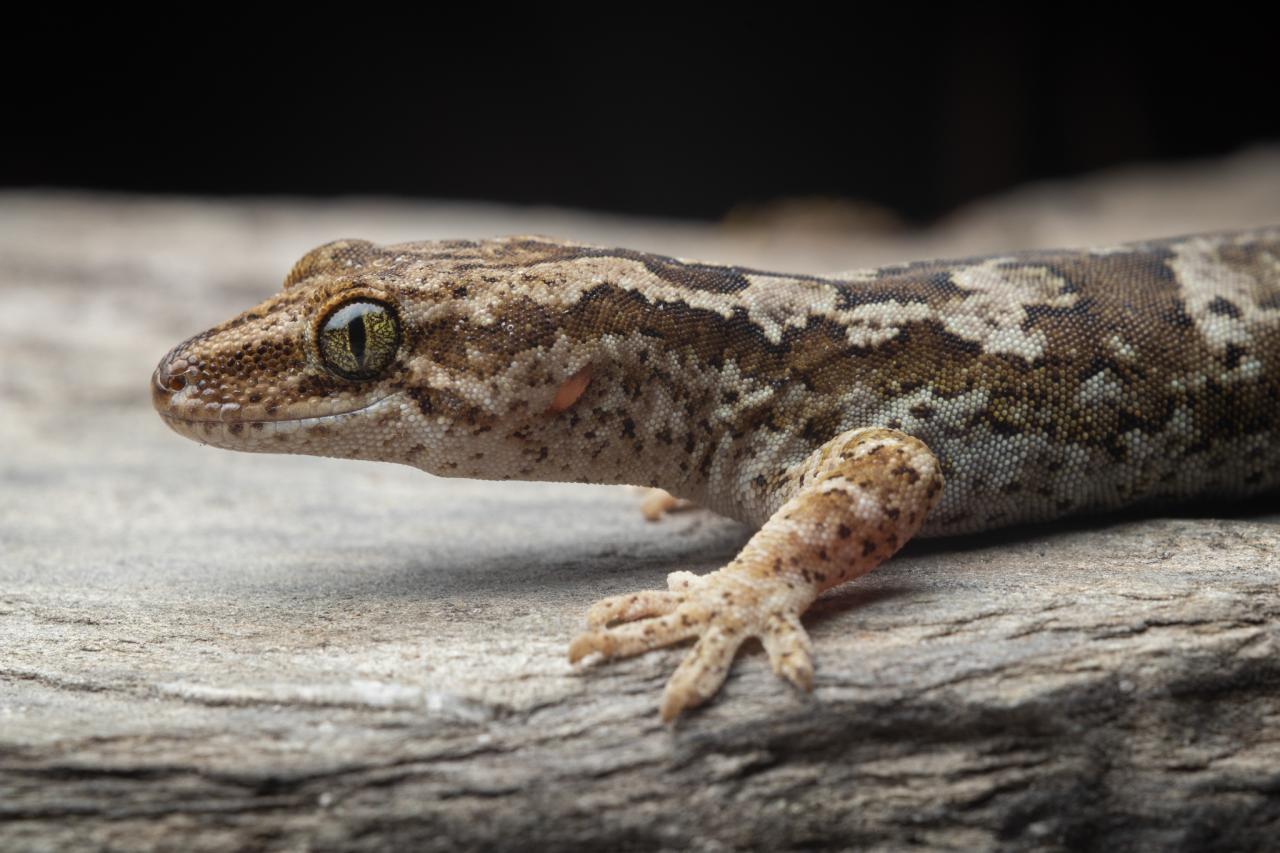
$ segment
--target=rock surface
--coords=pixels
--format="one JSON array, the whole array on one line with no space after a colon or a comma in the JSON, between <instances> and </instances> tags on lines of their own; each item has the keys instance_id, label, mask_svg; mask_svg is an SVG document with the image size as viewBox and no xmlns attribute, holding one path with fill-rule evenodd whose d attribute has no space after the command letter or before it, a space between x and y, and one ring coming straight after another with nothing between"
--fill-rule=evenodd
<instances>
[{"instance_id":1,"label":"rock surface","mask_svg":"<svg viewBox=\"0 0 1280 853\"><path fill-rule=\"evenodd\" d=\"M655 705L681 649L576 672L564 658L586 606L601 595L661 585L671 569L711 570L732 556L748 531L699 510L644 523L637 493L619 488L446 481L394 466L305 458L241 455L200 447L170 434L150 410L146 380L167 347L264 297L303 250L339 235L391 240L533 231L758 266L814 271L1037 245L1103 242L1280 220L1280 152L1261 151L1182 171L1117 174L1067 186L1035 188L979 207L929 232L844 233L772 222L725 227L632 221L553 211L361 201L335 203L171 201L26 193L0 196L0 771L0 850L133 849L214 850L764 848L1247 849L1280 838L1280 504L1199 508L1174 517L1108 519L909 546L900 558L821 601L806 619L818 653L815 693L797 696L772 676L758 647L742 655L718 701L670 729L659 724Z\"/></svg>"}]
</instances>

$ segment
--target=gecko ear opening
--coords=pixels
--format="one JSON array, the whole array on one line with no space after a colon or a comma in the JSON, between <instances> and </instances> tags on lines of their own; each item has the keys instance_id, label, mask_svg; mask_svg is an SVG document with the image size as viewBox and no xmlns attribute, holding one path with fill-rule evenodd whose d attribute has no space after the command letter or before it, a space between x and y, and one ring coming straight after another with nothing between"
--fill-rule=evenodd
<instances>
[{"instance_id":1,"label":"gecko ear opening","mask_svg":"<svg viewBox=\"0 0 1280 853\"><path fill-rule=\"evenodd\" d=\"M282 289L286 290L317 273L329 270L344 270L361 264L373 254L374 243L366 240L352 239L344 239L327 243L313 249L296 262L284 281Z\"/></svg>"},{"instance_id":2,"label":"gecko ear opening","mask_svg":"<svg viewBox=\"0 0 1280 853\"><path fill-rule=\"evenodd\" d=\"M545 413L549 414L558 414L570 408L582 395L590 384L592 373L591 365L587 365L561 384Z\"/></svg>"}]
</instances>

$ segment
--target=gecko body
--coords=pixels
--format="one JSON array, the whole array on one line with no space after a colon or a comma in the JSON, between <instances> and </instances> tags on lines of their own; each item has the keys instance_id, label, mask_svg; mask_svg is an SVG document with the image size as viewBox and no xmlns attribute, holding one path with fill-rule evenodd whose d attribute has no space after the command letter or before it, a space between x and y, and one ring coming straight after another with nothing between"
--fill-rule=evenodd
<instances>
[{"instance_id":1,"label":"gecko body","mask_svg":"<svg viewBox=\"0 0 1280 853\"><path fill-rule=\"evenodd\" d=\"M799 616L821 591L871 570L913 536L961 534L1072 515L1210 496L1240 498L1280 487L1280 227L1115 246L910 264L828 276L788 275L534 238L379 245L350 239L319 246L294 265L280 294L171 350L151 381L154 405L171 428L195 440L225 448L395 461L444 476L637 484L660 488L760 528L730 565L705 577L674 572L667 589L606 598L588 610L588 631L571 643L570 658L629 655L690 638L698 640L667 686L661 713L668 719L715 694L743 640L759 636L776 672L804 689L812 682L811 652Z\"/></svg>"}]
</instances>

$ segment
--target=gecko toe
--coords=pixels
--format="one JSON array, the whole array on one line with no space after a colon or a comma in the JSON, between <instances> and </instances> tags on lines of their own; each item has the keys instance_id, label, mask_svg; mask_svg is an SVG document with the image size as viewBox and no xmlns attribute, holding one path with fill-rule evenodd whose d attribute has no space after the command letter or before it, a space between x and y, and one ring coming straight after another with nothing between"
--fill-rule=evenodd
<instances>
[{"instance_id":1,"label":"gecko toe","mask_svg":"<svg viewBox=\"0 0 1280 853\"><path fill-rule=\"evenodd\" d=\"M693 589L697 584L702 582L704 576L700 576L688 571L680 570L668 574L667 579L668 589L673 592L687 592Z\"/></svg>"},{"instance_id":2,"label":"gecko toe","mask_svg":"<svg viewBox=\"0 0 1280 853\"><path fill-rule=\"evenodd\" d=\"M717 692L726 678L736 653L744 638L740 635L727 632L713 626L705 630L693 649L689 652L668 682L663 695L660 710L662 720L669 723L685 710L695 707L703 703Z\"/></svg>"},{"instance_id":3,"label":"gecko toe","mask_svg":"<svg viewBox=\"0 0 1280 853\"><path fill-rule=\"evenodd\" d=\"M813 668L811 642L797 615L785 612L771 614L766 623L765 630L760 636L774 672L805 692L812 690Z\"/></svg>"},{"instance_id":4,"label":"gecko toe","mask_svg":"<svg viewBox=\"0 0 1280 853\"><path fill-rule=\"evenodd\" d=\"M684 599L668 591L647 590L629 594L612 596L600 600L590 607L586 615L586 621L589 628L594 629L603 628L613 623L628 622L671 614Z\"/></svg>"},{"instance_id":5,"label":"gecko toe","mask_svg":"<svg viewBox=\"0 0 1280 853\"><path fill-rule=\"evenodd\" d=\"M702 625L677 611L664 616L589 631L577 637L571 644L569 652L570 663L574 663L593 653L599 653L606 659L633 656L650 650L677 643L698 633Z\"/></svg>"}]
</instances>

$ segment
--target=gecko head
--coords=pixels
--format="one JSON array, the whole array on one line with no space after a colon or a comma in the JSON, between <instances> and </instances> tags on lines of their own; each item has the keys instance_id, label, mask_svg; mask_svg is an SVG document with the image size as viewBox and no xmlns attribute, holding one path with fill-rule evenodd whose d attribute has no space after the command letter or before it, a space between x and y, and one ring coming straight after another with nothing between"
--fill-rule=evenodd
<instances>
[{"instance_id":1,"label":"gecko head","mask_svg":"<svg viewBox=\"0 0 1280 853\"><path fill-rule=\"evenodd\" d=\"M152 379L153 404L170 428L202 443L233 449L403 461L436 473L483 476L484 470L458 470L458 458L497 436L520 431L519 419L543 415L563 394L562 387L584 371L590 358L560 335L554 300L546 296L557 282L529 280L529 262L567 251L567 244L516 238L490 241L450 241L382 246L359 240L333 241L306 254L286 277L283 290L252 309L178 345L158 364ZM510 462L493 459L495 470Z\"/></svg>"}]
</instances>

